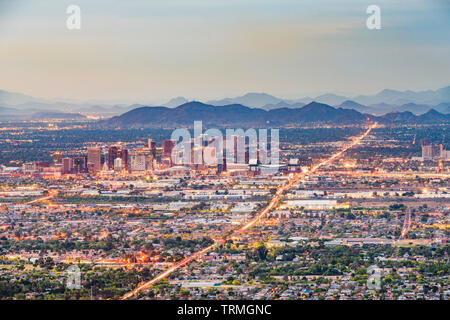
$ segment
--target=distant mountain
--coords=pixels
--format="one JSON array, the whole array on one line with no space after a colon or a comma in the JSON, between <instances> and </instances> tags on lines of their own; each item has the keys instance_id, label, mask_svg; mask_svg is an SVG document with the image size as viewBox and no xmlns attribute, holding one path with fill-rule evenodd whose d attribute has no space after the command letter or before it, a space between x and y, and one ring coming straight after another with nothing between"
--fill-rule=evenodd
<instances>
[{"instance_id":1,"label":"distant mountain","mask_svg":"<svg viewBox=\"0 0 450 320\"><path fill-rule=\"evenodd\" d=\"M19 93L11 92L0 90L0 105L4 105L9 107L13 107L16 109L28 109L32 108L36 109L49 110L57 109L66 110L75 108L79 108L79 104L63 102L54 100L42 99Z\"/></svg>"},{"instance_id":2,"label":"distant mountain","mask_svg":"<svg viewBox=\"0 0 450 320\"><path fill-rule=\"evenodd\" d=\"M0 115L3 114L13 114L17 112L17 109L12 108L8 107L4 107L0 106Z\"/></svg>"},{"instance_id":3,"label":"distant mountain","mask_svg":"<svg viewBox=\"0 0 450 320\"><path fill-rule=\"evenodd\" d=\"M446 114L450 113L450 86L439 89L414 92L410 90L402 91L386 89L374 95L362 95L351 98L331 93L326 93L314 98L307 97L299 99L282 99L266 93L248 93L239 97L210 101L204 105L219 106L241 105L250 108L259 108L268 111L285 108L290 109L301 109L307 104L314 102L320 103L344 109L352 109L362 113L367 113L375 116L379 116L388 113L409 111L416 115L423 114L434 108L437 112ZM24 94L0 90L0 106L8 109L0 109L0 120L28 117L34 112L45 112L80 113L86 115L92 115L104 117L109 117L122 114L128 111L142 107L142 105L131 105L96 102L78 102L64 99L54 100L37 98ZM189 102L183 97L177 97L167 102L165 106L174 109Z\"/></svg>"},{"instance_id":4,"label":"distant mountain","mask_svg":"<svg viewBox=\"0 0 450 320\"><path fill-rule=\"evenodd\" d=\"M444 114L440 113L433 109L432 109L427 112L421 115L416 115L411 112L407 111L403 112L392 112L380 117L377 117L376 120L382 123L389 124L427 124L446 123L450 123L450 114Z\"/></svg>"},{"instance_id":5,"label":"distant mountain","mask_svg":"<svg viewBox=\"0 0 450 320\"><path fill-rule=\"evenodd\" d=\"M164 127L193 125L194 120L202 120L204 125L225 125L250 123L255 124L259 123L262 116L266 111L259 109L252 109L238 104L223 106L215 106L206 104L199 102L189 102L176 108L158 107L141 107L130 111L120 116L101 122L101 124L124 127L141 127L164 126Z\"/></svg>"},{"instance_id":6,"label":"distant mountain","mask_svg":"<svg viewBox=\"0 0 450 320\"><path fill-rule=\"evenodd\" d=\"M61 112L50 110L44 110L32 109L22 110L10 108L0 107L0 121L28 120L40 120L55 119L62 120L81 120L86 118L85 116L78 113L69 113Z\"/></svg>"},{"instance_id":7,"label":"distant mountain","mask_svg":"<svg viewBox=\"0 0 450 320\"><path fill-rule=\"evenodd\" d=\"M387 124L399 124L450 123L450 116L431 110L421 115L416 115L410 111L389 113L382 116L374 116L362 113L353 109L337 108L317 102L313 102L300 108L282 108L267 110L256 108L251 108L237 104L222 106L215 106L198 102L190 102L175 108L159 107L140 107L110 119L98 122L99 126L129 128L158 127L170 128L177 127L191 127L195 121L201 120L204 126L237 127L254 127L299 126L313 124L329 124L333 125L360 124L369 120Z\"/></svg>"},{"instance_id":8,"label":"distant mountain","mask_svg":"<svg viewBox=\"0 0 450 320\"><path fill-rule=\"evenodd\" d=\"M399 107L397 111L401 112L404 111L409 111L417 115L420 114L424 113L432 109L431 106L422 104L411 103L407 103Z\"/></svg>"},{"instance_id":9,"label":"distant mountain","mask_svg":"<svg viewBox=\"0 0 450 320\"><path fill-rule=\"evenodd\" d=\"M56 120L79 120L87 118L85 116L78 113L73 113L53 112L38 112L33 114L31 117L34 120L44 120L49 119Z\"/></svg>"},{"instance_id":10,"label":"distant mountain","mask_svg":"<svg viewBox=\"0 0 450 320\"><path fill-rule=\"evenodd\" d=\"M217 106L221 106L235 104L239 104L251 107L260 108L266 105L274 105L284 101L281 99L265 93L248 93L240 97L232 98L227 98L220 100L214 100L206 102L211 105Z\"/></svg>"},{"instance_id":11,"label":"distant mountain","mask_svg":"<svg viewBox=\"0 0 450 320\"><path fill-rule=\"evenodd\" d=\"M241 104L250 107L258 108L262 108L268 110L275 109L279 107L296 108L303 106L314 101L331 105L338 105L349 98L332 94L324 94L313 99L308 97L300 99L288 100L290 99L283 99L264 93L248 93L240 97L232 98L227 98L220 100L213 100L206 103L217 106L220 106L232 104Z\"/></svg>"},{"instance_id":12,"label":"distant mountain","mask_svg":"<svg viewBox=\"0 0 450 320\"><path fill-rule=\"evenodd\" d=\"M52 100L33 97L28 95L0 90L0 106L5 107L12 108L7 115L8 120L15 119L29 119L32 113L41 112L68 113L75 114L80 113L109 116L121 114L133 108L133 106L125 105L101 105L89 103ZM6 118L6 113L0 109L1 120Z\"/></svg>"},{"instance_id":13,"label":"distant mountain","mask_svg":"<svg viewBox=\"0 0 450 320\"><path fill-rule=\"evenodd\" d=\"M106 105L94 105L86 107L81 108L77 110L80 113L88 115L103 116L109 116L109 117L122 114L128 111L142 106L143 105L139 105L135 104L136 105L112 105L114 106Z\"/></svg>"},{"instance_id":14,"label":"distant mountain","mask_svg":"<svg viewBox=\"0 0 450 320\"><path fill-rule=\"evenodd\" d=\"M393 112L397 112L410 111L416 114L421 114L440 104L450 102L450 86L439 89L415 92L410 90L404 91L385 89L374 95L361 95L351 98L331 93L326 93L316 97L313 99L308 97L300 99L289 100L287 99L281 99L265 93L249 93L241 97L210 101L209 104L216 105L241 104L250 107L261 108L269 110L279 107L288 107L293 104L298 102L306 104L310 103L314 101L334 106L349 108L349 105L342 105L345 103L350 104L346 101L351 101L358 104L354 109L363 112L367 112L376 115Z\"/></svg>"},{"instance_id":15,"label":"distant mountain","mask_svg":"<svg viewBox=\"0 0 450 320\"><path fill-rule=\"evenodd\" d=\"M306 103L297 102L290 104L284 101L283 101L276 104L269 104L262 107L262 109L266 110L270 110L284 108L292 108L290 109L300 108L306 105L304 104Z\"/></svg>"},{"instance_id":16,"label":"distant mountain","mask_svg":"<svg viewBox=\"0 0 450 320\"><path fill-rule=\"evenodd\" d=\"M374 104L367 106L372 110L371 114L376 115L381 115L392 112L398 112L398 106L390 104L384 103L380 103L378 104Z\"/></svg>"},{"instance_id":17,"label":"distant mountain","mask_svg":"<svg viewBox=\"0 0 450 320\"><path fill-rule=\"evenodd\" d=\"M301 103L305 104L305 105L315 101L315 99L308 97L303 97L305 98L290 100L286 100L287 103L291 103L292 104L297 103Z\"/></svg>"},{"instance_id":18,"label":"distant mountain","mask_svg":"<svg viewBox=\"0 0 450 320\"><path fill-rule=\"evenodd\" d=\"M171 108L179 106L188 102L189 101L185 98L183 97L178 97L173 99L172 99L164 105Z\"/></svg>"},{"instance_id":19,"label":"distant mountain","mask_svg":"<svg viewBox=\"0 0 450 320\"><path fill-rule=\"evenodd\" d=\"M348 100L348 98L343 96L341 96L334 94L324 94L319 96L314 99L317 102L324 103L330 105L336 106L339 105Z\"/></svg>"},{"instance_id":20,"label":"distant mountain","mask_svg":"<svg viewBox=\"0 0 450 320\"><path fill-rule=\"evenodd\" d=\"M366 106L350 100L347 100L338 106L339 108L348 109L353 109L358 111L362 113L371 113L374 111L373 108Z\"/></svg>"},{"instance_id":21,"label":"distant mountain","mask_svg":"<svg viewBox=\"0 0 450 320\"><path fill-rule=\"evenodd\" d=\"M449 86L442 88L435 91L436 96L437 94L438 99L442 101L449 102L450 100L450 86Z\"/></svg>"},{"instance_id":22,"label":"distant mountain","mask_svg":"<svg viewBox=\"0 0 450 320\"><path fill-rule=\"evenodd\" d=\"M132 110L120 116L112 118L98 123L102 125L120 127L134 127L132 128L162 126L166 127L177 126L193 125L194 121L201 120L205 126L211 125L220 126L230 126L234 127L241 126L256 126L254 127L273 125L295 125L311 123L322 123L343 124L360 123L366 121L367 116L356 111L339 108L335 108L325 104L313 102L303 107L294 109L288 108L275 109L267 111L262 109L246 107L238 104L222 106L216 106L205 104L198 102L190 102L176 108L158 107L143 107Z\"/></svg>"},{"instance_id":23,"label":"distant mountain","mask_svg":"<svg viewBox=\"0 0 450 320\"><path fill-rule=\"evenodd\" d=\"M405 91L401 91L386 89L382 91L375 95L369 96L361 95L352 99L353 100L359 103L366 105L385 103L396 105L403 105L409 103L421 104L430 105L436 105L440 103L450 101L450 86L433 91L434 90L430 90L416 92L409 90Z\"/></svg>"},{"instance_id":24,"label":"distant mountain","mask_svg":"<svg viewBox=\"0 0 450 320\"><path fill-rule=\"evenodd\" d=\"M412 113L408 111L404 111L406 112L392 112L378 118L379 121L382 122L392 124L396 123L398 124L402 124L413 123L417 121L417 116Z\"/></svg>"},{"instance_id":25,"label":"distant mountain","mask_svg":"<svg viewBox=\"0 0 450 320\"><path fill-rule=\"evenodd\" d=\"M0 90L0 104L5 105L10 105L8 106L21 104L34 101L42 101L42 99L38 99L30 96L19 93L4 91L5 90Z\"/></svg>"},{"instance_id":26,"label":"distant mountain","mask_svg":"<svg viewBox=\"0 0 450 320\"><path fill-rule=\"evenodd\" d=\"M431 109L426 113L419 116L418 117L418 123L449 123L450 121L450 114L443 114L433 109Z\"/></svg>"},{"instance_id":27,"label":"distant mountain","mask_svg":"<svg viewBox=\"0 0 450 320\"><path fill-rule=\"evenodd\" d=\"M313 102L299 109L289 109L285 108L281 109L277 109L269 111L268 119L271 119L271 122L278 123L281 125L290 125L314 123L345 124L358 123L362 123L367 120L367 116L357 111L339 108L335 108L326 104L315 102Z\"/></svg>"},{"instance_id":28,"label":"distant mountain","mask_svg":"<svg viewBox=\"0 0 450 320\"><path fill-rule=\"evenodd\" d=\"M449 109L450 104L443 103L439 105L434 107L430 105L424 104L409 103L401 105L394 105L383 103L379 104L371 105L369 107L373 112L367 111L370 113L377 115L381 115L386 113L401 112L409 111L416 115L419 115L427 112L432 109L434 109L444 114L449 113L450 107Z\"/></svg>"},{"instance_id":29,"label":"distant mountain","mask_svg":"<svg viewBox=\"0 0 450 320\"><path fill-rule=\"evenodd\" d=\"M442 103L434 107L435 110L441 113L448 114L450 113L450 102L446 102L448 103Z\"/></svg>"}]
</instances>

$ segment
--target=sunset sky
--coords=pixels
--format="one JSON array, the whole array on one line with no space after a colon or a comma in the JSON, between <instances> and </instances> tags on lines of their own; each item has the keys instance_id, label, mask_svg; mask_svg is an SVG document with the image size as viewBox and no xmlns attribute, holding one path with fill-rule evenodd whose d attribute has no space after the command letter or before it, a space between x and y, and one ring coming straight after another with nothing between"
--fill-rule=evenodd
<instances>
[{"instance_id":1,"label":"sunset sky","mask_svg":"<svg viewBox=\"0 0 450 320\"><path fill-rule=\"evenodd\" d=\"M428 0L203 0L49 0L45 1L25 0L0 0L0 89L46 98L59 98L150 103L163 101L178 96L201 100L241 95L247 92L265 92L285 98L297 98L329 92L350 95L374 93L386 88L419 90L436 89L450 84L450 1ZM70 31L66 28L66 8L71 4L80 5L82 12L82 29ZM366 27L366 7L372 4L381 6L382 29L370 31Z\"/></svg>"}]
</instances>

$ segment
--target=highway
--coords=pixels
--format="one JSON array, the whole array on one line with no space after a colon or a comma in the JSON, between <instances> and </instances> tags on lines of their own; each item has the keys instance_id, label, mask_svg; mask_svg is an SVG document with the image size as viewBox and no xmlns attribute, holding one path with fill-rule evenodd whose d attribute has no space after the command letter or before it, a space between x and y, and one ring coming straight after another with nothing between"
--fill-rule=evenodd
<instances>
[{"instance_id":1,"label":"highway","mask_svg":"<svg viewBox=\"0 0 450 320\"><path fill-rule=\"evenodd\" d=\"M244 232L255 225L272 210L277 206L283 194L297 184L305 177L305 173L298 173L288 180L288 182L278 188L269 204L254 218L239 228L230 235L232 236ZM196 253L195 253L176 264L151 280L140 285L135 289L121 297L121 300L125 300L136 295L141 291L147 289L157 282L165 278L174 272L207 253L215 248L219 245L225 242L225 240L220 240ZM314 166L308 174L313 174L321 167L330 163L341 156L348 150L359 144L378 124L374 123L360 136L352 139L352 142L339 151L332 155L330 157Z\"/></svg>"},{"instance_id":2,"label":"highway","mask_svg":"<svg viewBox=\"0 0 450 320\"><path fill-rule=\"evenodd\" d=\"M405 218L401 234L400 239L404 239L406 235L409 231L411 226L411 213L410 209L408 209L405 215Z\"/></svg>"},{"instance_id":3,"label":"highway","mask_svg":"<svg viewBox=\"0 0 450 320\"><path fill-rule=\"evenodd\" d=\"M50 191L48 196L43 197L27 202L23 204L28 205L29 205L52 199L52 198L58 194L58 191Z\"/></svg>"}]
</instances>

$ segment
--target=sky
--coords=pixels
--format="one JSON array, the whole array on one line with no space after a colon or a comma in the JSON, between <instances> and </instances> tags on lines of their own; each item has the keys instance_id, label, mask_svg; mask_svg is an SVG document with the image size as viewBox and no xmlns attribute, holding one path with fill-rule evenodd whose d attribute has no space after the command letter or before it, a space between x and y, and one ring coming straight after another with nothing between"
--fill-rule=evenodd
<instances>
[{"instance_id":1,"label":"sky","mask_svg":"<svg viewBox=\"0 0 450 320\"><path fill-rule=\"evenodd\" d=\"M36 97L138 103L155 103L179 96L200 100L239 96L247 92L264 92L284 98L298 98L330 92L344 95L372 94L387 88L401 90L418 90L437 89L450 84L450 1L442 0L172 0L0 0L0 89L28 94ZM375 4L381 8L381 30L370 30L366 27L367 7ZM67 7L73 4L81 7L81 30L67 30Z\"/></svg>"}]
</instances>

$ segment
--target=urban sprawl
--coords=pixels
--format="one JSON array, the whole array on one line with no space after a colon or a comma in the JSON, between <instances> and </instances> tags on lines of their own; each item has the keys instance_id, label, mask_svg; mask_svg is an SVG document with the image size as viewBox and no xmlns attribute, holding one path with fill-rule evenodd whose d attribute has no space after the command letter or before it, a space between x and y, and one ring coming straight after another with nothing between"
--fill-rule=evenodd
<instances>
[{"instance_id":1,"label":"urban sprawl","mask_svg":"<svg viewBox=\"0 0 450 320\"><path fill-rule=\"evenodd\" d=\"M296 131L280 131L279 164L266 164L275 147L269 143L266 149L255 147L245 135L228 137L221 151L211 145L211 138L203 135L186 142L183 149L176 149L177 141L153 136L133 138L124 135L107 140L98 130L81 142L53 145L64 134L83 129L84 124L67 122L14 124L0 129L2 158L9 156L0 166L0 299L299 299L312 300L387 299L446 299L450 298L449 279L449 173L450 151L446 150L445 136L440 135L447 127L386 126L374 124L352 128L307 128L321 131L324 137L312 142L294 138ZM41 154L47 153L48 160L30 160L31 146L38 141L42 144ZM215 163L189 160L207 157L217 159ZM75 288L68 285L69 277L80 283ZM10 159L16 150L22 150L20 158Z\"/></svg>"}]
</instances>

